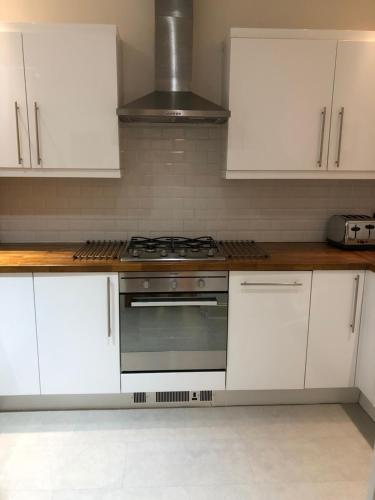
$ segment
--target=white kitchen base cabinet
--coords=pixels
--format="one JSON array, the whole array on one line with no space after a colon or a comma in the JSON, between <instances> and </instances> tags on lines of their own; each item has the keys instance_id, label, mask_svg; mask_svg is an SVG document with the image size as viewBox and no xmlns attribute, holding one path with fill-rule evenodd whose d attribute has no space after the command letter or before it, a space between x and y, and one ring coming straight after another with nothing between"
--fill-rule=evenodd
<instances>
[{"instance_id":1,"label":"white kitchen base cabinet","mask_svg":"<svg viewBox=\"0 0 375 500\"><path fill-rule=\"evenodd\" d=\"M356 385L372 404L375 406L375 273L368 271L366 275L363 306L362 312L360 340L358 352L358 357L356 377Z\"/></svg>"},{"instance_id":2,"label":"white kitchen base cabinet","mask_svg":"<svg viewBox=\"0 0 375 500\"><path fill-rule=\"evenodd\" d=\"M354 386L361 313L364 279L364 271L314 271L313 275L311 300L310 321L305 384L306 388L341 388Z\"/></svg>"},{"instance_id":3,"label":"white kitchen base cabinet","mask_svg":"<svg viewBox=\"0 0 375 500\"><path fill-rule=\"evenodd\" d=\"M311 272L235 272L230 272L229 285L229 315L227 372L226 389L233 390L303 389L304 385L311 282Z\"/></svg>"},{"instance_id":4,"label":"white kitchen base cabinet","mask_svg":"<svg viewBox=\"0 0 375 500\"><path fill-rule=\"evenodd\" d=\"M41 394L91 394L120 393L119 330L118 273L105 274L95 273L34 274L36 315L38 335L41 388Z\"/></svg>"},{"instance_id":5,"label":"white kitchen base cabinet","mask_svg":"<svg viewBox=\"0 0 375 500\"><path fill-rule=\"evenodd\" d=\"M33 279L31 274L1 274L0 279L0 396L31 395L40 394L38 359L34 306Z\"/></svg>"}]
</instances>

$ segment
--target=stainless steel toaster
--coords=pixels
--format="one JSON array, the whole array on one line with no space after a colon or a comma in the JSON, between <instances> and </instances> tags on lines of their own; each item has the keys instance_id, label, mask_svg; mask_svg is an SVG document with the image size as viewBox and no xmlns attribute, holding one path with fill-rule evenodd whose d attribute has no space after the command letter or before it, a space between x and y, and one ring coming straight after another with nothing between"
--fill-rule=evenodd
<instances>
[{"instance_id":1,"label":"stainless steel toaster","mask_svg":"<svg viewBox=\"0 0 375 500\"><path fill-rule=\"evenodd\" d=\"M362 249L375 248L375 218L367 215L336 215L331 217L328 224L327 241L332 244L341 248L352 249Z\"/></svg>"}]
</instances>

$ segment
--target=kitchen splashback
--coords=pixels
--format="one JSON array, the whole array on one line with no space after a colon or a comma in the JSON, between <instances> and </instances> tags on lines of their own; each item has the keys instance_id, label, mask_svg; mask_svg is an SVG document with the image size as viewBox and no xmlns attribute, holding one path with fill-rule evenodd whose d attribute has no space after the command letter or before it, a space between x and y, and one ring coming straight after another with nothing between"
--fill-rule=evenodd
<instances>
[{"instance_id":1,"label":"kitchen splashback","mask_svg":"<svg viewBox=\"0 0 375 500\"><path fill-rule=\"evenodd\" d=\"M375 206L375 181L247 180L223 180L221 176L226 127L197 125L126 125L121 127L121 161L123 172L123 179L0 179L0 240L4 242L33 241L81 241L85 239L124 239L137 234L148 236L175 235L198 236L208 234L219 239L254 239L260 241L319 241L324 239L327 219L334 213L371 213Z\"/></svg>"}]
</instances>

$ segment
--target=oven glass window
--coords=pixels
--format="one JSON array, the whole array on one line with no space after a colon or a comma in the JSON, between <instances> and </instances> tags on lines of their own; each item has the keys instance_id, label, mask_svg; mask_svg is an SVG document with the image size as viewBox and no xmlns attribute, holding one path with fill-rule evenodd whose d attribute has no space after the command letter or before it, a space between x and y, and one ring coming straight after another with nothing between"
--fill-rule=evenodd
<instances>
[{"instance_id":1,"label":"oven glass window","mask_svg":"<svg viewBox=\"0 0 375 500\"><path fill-rule=\"evenodd\" d=\"M121 369L126 372L197 370L225 369L226 361L227 335L227 293L180 293L178 294L128 294L120 296L121 324Z\"/></svg>"}]
</instances>

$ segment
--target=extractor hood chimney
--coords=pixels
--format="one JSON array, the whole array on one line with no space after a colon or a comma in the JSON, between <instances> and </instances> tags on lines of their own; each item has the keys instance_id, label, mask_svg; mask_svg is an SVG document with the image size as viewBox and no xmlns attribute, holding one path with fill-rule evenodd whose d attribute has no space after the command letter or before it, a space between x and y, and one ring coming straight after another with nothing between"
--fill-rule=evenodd
<instances>
[{"instance_id":1,"label":"extractor hood chimney","mask_svg":"<svg viewBox=\"0 0 375 500\"><path fill-rule=\"evenodd\" d=\"M116 111L121 121L129 122L180 123L225 123L231 115L229 111L191 92L193 35L193 0L155 0L155 87L155 91L125 105Z\"/></svg>"}]
</instances>

